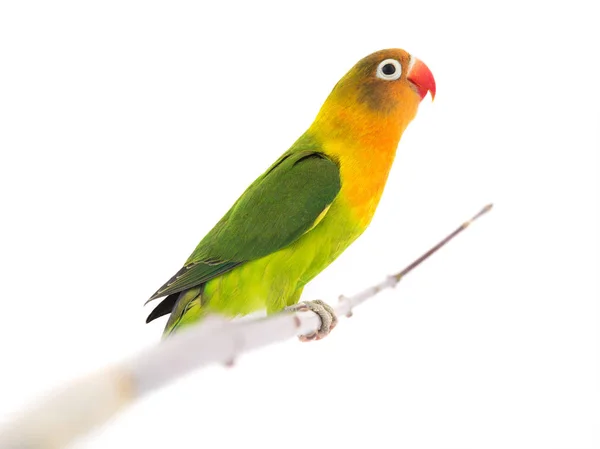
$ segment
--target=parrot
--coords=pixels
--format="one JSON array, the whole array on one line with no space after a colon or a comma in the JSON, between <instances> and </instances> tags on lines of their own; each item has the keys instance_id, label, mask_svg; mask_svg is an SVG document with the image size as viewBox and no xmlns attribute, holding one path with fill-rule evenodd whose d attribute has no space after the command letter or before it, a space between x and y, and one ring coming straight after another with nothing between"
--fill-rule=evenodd
<instances>
[{"instance_id":1,"label":"parrot","mask_svg":"<svg viewBox=\"0 0 600 449\"><path fill-rule=\"evenodd\" d=\"M304 287L348 248L369 226L380 201L403 132L416 115L418 107L429 91L432 101L436 93L435 79L427 65L404 50L395 48L377 51L361 59L335 84L309 128L269 167L247 188L197 246L179 270L146 301L164 298L147 317L146 323L170 313L163 334L164 338L213 313L232 319L261 311L271 314L283 311L311 310L321 318L320 328L312 334L300 336L301 341L320 340L330 333L338 322L333 309L321 300L299 302Z\"/></svg>"}]
</instances>

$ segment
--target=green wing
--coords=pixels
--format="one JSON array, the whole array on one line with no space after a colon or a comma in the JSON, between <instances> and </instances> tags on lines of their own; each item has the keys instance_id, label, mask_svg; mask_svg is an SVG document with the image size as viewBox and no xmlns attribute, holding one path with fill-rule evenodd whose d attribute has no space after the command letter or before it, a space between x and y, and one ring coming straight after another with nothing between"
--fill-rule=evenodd
<instances>
[{"instance_id":1,"label":"green wing","mask_svg":"<svg viewBox=\"0 0 600 449\"><path fill-rule=\"evenodd\" d=\"M155 293L149 300L177 293L204 283L226 272L247 261L257 259L277 251L291 244L311 228L332 202L340 190L341 184L339 169L336 163L320 152L312 150L289 151L285 154L247 189L226 214L202 240L188 259L184 267Z\"/></svg>"}]
</instances>

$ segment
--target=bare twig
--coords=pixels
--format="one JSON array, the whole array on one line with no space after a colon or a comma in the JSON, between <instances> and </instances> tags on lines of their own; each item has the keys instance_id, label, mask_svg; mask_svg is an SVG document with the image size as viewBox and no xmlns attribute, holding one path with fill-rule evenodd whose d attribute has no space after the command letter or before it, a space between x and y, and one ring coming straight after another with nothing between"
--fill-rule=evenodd
<instances>
[{"instance_id":1,"label":"bare twig","mask_svg":"<svg viewBox=\"0 0 600 449\"><path fill-rule=\"evenodd\" d=\"M144 395L161 387L191 371L213 363L229 364L242 353L295 336L315 332L320 326L320 318L311 311L291 313L282 313L259 319L244 321L230 321L214 316L208 317L199 324L179 332L148 350L113 367L86 377L55 392L6 427L0 434L0 448L23 449L51 449L63 447L79 436L107 420L125 406ZM491 209L490 204L397 274L388 277L378 284L350 297L342 295L335 309L336 314L350 316L353 308L384 289L394 287L402 278L461 232L476 219Z\"/></svg>"},{"instance_id":2,"label":"bare twig","mask_svg":"<svg viewBox=\"0 0 600 449\"><path fill-rule=\"evenodd\" d=\"M493 205L490 203L482 208L479 212L470 219L465 222L455 230L424 254L394 276L398 281L428 258L464 230L473 222L481 216L488 212L492 209Z\"/></svg>"}]
</instances>

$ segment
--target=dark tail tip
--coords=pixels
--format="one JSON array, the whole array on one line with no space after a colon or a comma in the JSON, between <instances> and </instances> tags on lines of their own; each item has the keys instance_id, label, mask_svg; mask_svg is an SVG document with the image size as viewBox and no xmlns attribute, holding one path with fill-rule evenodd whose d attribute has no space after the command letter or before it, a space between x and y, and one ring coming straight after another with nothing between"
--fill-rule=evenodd
<instances>
[{"instance_id":1,"label":"dark tail tip","mask_svg":"<svg viewBox=\"0 0 600 449\"><path fill-rule=\"evenodd\" d=\"M177 300L180 293L179 292L170 295L160 302L156 307L148 316L145 323L149 323L154 320L165 315L170 314Z\"/></svg>"}]
</instances>

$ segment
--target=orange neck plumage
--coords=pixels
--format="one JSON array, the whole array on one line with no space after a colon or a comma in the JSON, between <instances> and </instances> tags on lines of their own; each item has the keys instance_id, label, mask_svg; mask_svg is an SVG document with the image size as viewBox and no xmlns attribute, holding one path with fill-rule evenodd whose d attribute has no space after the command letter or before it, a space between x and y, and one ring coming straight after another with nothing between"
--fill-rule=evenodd
<instances>
[{"instance_id":1,"label":"orange neck plumage","mask_svg":"<svg viewBox=\"0 0 600 449\"><path fill-rule=\"evenodd\" d=\"M371 110L366 105L356 102L350 107L344 107L334 98L329 98L322 108L309 131L322 143L324 152L337 160L340 165L342 181L342 189L340 194L351 209L353 214L362 226L366 227L371 220L383 192L395 155L398 144L403 132L416 113L418 102L409 102L401 109L386 113Z\"/></svg>"}]
</instances>

